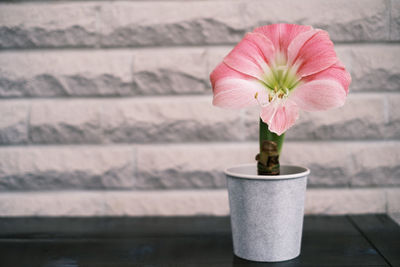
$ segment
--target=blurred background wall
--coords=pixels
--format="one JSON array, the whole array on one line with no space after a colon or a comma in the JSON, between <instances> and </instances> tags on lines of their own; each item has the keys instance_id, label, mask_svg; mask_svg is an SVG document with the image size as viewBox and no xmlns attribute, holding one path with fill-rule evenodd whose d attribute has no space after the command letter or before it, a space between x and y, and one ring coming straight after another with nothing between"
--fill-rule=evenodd
<instances>
[{"instance_id":1,"label":"blurred background wall","mask_svg":"<svg viewBox=\"0 0 400 267\"><path fill-rule=\"evenodd\" d=\"M396 0L214 1L41 1L3 2L0 6L0 216L185 215L201 214L225 215L229 212L223 169L232 164L252 162L257 151L258 119L257 109L230 112L211 106L212 93L208 78L209 73L243 35L257 26L281 22L306 24L327 30L334 41L337 53L351 73L353 81L347 103L340 109L318 113L301 113L299 122L288 132L281 162L304 165L312 169L307 193L306 212L332 214L400 211L400 1Z\"/></svg>"}]
</instances>

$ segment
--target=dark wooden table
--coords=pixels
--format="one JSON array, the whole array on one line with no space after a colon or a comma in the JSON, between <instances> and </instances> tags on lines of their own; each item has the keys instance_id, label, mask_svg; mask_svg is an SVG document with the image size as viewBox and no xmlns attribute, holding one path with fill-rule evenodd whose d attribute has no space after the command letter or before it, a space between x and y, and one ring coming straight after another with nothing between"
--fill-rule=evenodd
<instances>
[{"instance_id":1,"label":"dark wooden table","mask_svg":"<svg viewBox=\"0 0 400 267\"><path fill-rule=\"evenodd\" d=\"M0 218L0 267L39 266L343 266L400 266L400 227L386 215L367 215L363 216L305 216L301 256L293 260L279 263L258 263L246 261L232 255L232 243L228 217L127 218Z\"/></svg>"}]
</instances>

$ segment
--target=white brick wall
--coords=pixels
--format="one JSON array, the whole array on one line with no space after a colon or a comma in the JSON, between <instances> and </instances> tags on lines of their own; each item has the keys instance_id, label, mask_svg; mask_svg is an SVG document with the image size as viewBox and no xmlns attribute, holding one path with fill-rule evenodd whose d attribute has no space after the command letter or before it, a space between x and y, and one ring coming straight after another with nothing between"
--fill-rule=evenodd
<instances>
[{"instance_id":1,"label":"white brick wall","mask_svg":"<svg viewBox=\"0 0 400 267\"><path fill-rule=\"evenodd\" d=\"M219 109L211 106L211 90L208 78L210 71L245 33L260 25L281 22L308 24L329 31L339 56L352 74L351 93L345 106L339 109L320 113L302 113L299 121L288 133L282 157L282 163L303 164L311 169L306 213L333 213L400 212L400 0L351 0L325 1L321 0L225 1L75 1L36 1L8 2L0 4L0 216L62 215L69 216L110 215L187 215L200 214L223 215L228 213L223 169L231 164L251 162L257 152L258 119L256 109L249 109L238 112Z\"/></svg>"}]
</instances>

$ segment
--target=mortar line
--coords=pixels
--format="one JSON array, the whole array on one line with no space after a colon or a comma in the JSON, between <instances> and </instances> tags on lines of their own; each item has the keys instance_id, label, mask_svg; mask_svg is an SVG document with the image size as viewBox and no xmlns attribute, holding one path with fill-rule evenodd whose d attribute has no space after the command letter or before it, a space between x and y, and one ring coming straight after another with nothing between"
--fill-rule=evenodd
<instances>
[{"instance_id":1,"label":"mortar line","mask_svg":"<svg viewBox=\"0 0 400 267\"><path fill-rule=\"evenodd\" d=\"M143 148L160 146L167 147L173 147L177 148L190 146L194 147L215 146L253 146L258 147L258 142L255 138L254 140L246 140L242 141L238 140L222 141L211 141L207 140L199 141L171 142L172 141L148 142L134 142L130 143L125 142L113 143L106 142L102 143L49 143L9 144L1 144L0 149L25 148L27 149L32 148L45 148L49 149L62 148L97 148L122 147L120 148L132 147ZM370 145L387 144L393 143L394 144L400 144L400 139L367 139L363 140L359 139L345 139L341 140L339 139L313 140L309 139L305 140L286 139L284 144L330 144L334 145L343 144L351 144L355 145L366 144Z\"/></svg>"},{"instance_id":2,"label":"mortar line","mask_svg":"<svg viewBox=\"0 0 400 267\"><path fill-rule=\"evenodd\" d=\"M212 91L211 87L208 87L209 92L204 93L182 94L167 94L129 95L107 95L101 96L97 95L89 96L55 96L21 97L0 97L0 102L5 101L48 101L52 100L57 101L63 101L86 100L92 101L101 100L111 100L109 101L118 100L136 100L140 101L145 100L164 100L171 99L175 100L188 98L197 99L212 99ZM377 90L375 91L351 91L350 96L357 95L357 97L372 97L370 96L378 97L382 97L394 95L400 95L400 91L386 90Z\"/></svg>"},{"instance_id":3,"label":"mortar line","mask_svg":"<svg viewBox=\"0 0 400 267\"><path fill-rule=\"evenodd\" d=\"M157 45L135 46L136 45L128 46L101 46L97 48L96 44L89 46L64 46L53 47L49 46L35 47L24 47L20 48L16 47L8 48L0 48L0 54L4 52L27 52L44 51L42 50L51 51L77 51L81 50L83 51L88 50L92 51L125 50L129 51L134 50L160 50L164 49L167 50L171 50L178 49L176 50L187 49L222 48L230 49L234 47L236 43L229 43L209 44L201 43L199 44L187 44L165 45ZM373 41L367 40L369 41L334 41L335 48L342 47L349 47L372 46L378 45L389 46L397 47L400 43L399 41L393 40L377 40Z\"/></svg>"}]
</instances>

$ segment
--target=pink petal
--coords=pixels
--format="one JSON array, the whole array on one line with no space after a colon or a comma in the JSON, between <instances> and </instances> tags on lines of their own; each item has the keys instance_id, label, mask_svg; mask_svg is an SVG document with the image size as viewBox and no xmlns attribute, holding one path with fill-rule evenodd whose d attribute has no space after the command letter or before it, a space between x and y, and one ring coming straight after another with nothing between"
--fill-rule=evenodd
<instances>
[{"instance_id":1,"label":"pink petal","mask_svg":"<svg viewBox=\"0 0 400 267\"><path fill-rule=\"evenodd\" d=\"M261 83L256 80L246 80L235 78L225 78L216 81L214 91L213 105L225 108L235 109L239 109L244 107L253 105L257 104L257 100L255 98L256 93L261 95L265 94L265 88Z\"/></svg>"},{"instance_id":2,"label":"pink petal","mask_svg":"<svg viewBox=\"0 0 400 267\"><path fill-rule=\"evenodd\" d=\"M328 68L320 72L307 76L303 78L303 81L309 82L315 80L322 80L329 79L338 81L346 91L346 95L348 94L349 86L351 82L351 77L349 73L346 70L343 64L338 60L335 64Z\"/></svg>"},{"instance_id":3,"label":"pink petal","mask_svg":"<svg viewBox=\"0 0 400 267\"><path fill-rule=\"evenodd\" d=\"M298 58L298 55L300 50L308 40L316 34L319 30L318 29L315 29L308 31L300 34L294 38L288 47L288 60L289 64L294 64L296 59Z\"/></svg>"},{"instance_id":4,"label":"pink petal","mask_svg":"<svg viewBox=\"0 0 400 267\"><path fill-rule=\"evenodd\" d=\"M289 62L299 66L298 73L301 77L311 75L315 73L319 72L331 66L336 63L338 59L337 59L333 44L329 37L328 32L321 30L315 30L315 32L313 35L313 31L300 34L292 41L288 48Z\"/></svg>"},{"instance_id":5,"label":"pink petal","mask_svg":"<svg viewBox=\"0 0 400 267\"><path fill-rule=\"evenodd\" d=\"M296 36L303 32L312 30L312 27L310 26L291 24L275 24L271 25L267 25L255 29L254 32L261 33L270 39L274 46L276 51L281 51L286 52L289 45Z\"/></svg>"},{"instance_id":6,"label":"pink petal","mask_svg":"<svg viewBox=\"0 0 400 267\"><path fill-rule=\"evenodd\" d=\"M252 77L243 74L233 69L228 66L223 62L221 62L212 72L210 75L210 79L213 89L215 86L216 81L221 79L229 77L234 78L249 79Z\"/></svg>"},{"instance_id":7,"label":"pink petal","mask_svg":"<svg viewBox=\"0 0 400 267\"><path fill-rule=\"evenodd\" d=\"M290 98L300 107L298 108L308 111L312 111L325 110L342 106L345 102L346 96L346 92L342 85L338 82L334 80L316 80L309 82L302 85L297 88L290 94Z\"/></svg>"},{"instance_id":8,"label":"pink petal","mask_svg":"<svg viewBox=\"0 0 400 267\"><path fill-rule=\"evenodd\" d=\"M264 123L268 124L272 121L273 117L275 114L277 107L277 105L275 105L272 103L266 106L261 109L260 116Z\"/></svg>"},{"instance_id":9,"label":"pink petal","mask_svg":"<svg viewBox=\"0 0 400 267\"><path fill-rule=\"evenodd\" d=\"M259 34L253 33L248 33L233 49L224 59L224 63L230 67L244 74L251 76L260 80L262 80L262 76L264 72L268 67L267 62L268 58L272 57L274 50L272 43L268 39L263 36Z\"/></svg>"},{"instance_id":10,"label":"pink petal","mask_svg":"<svg viewBox=\"0 0 400 267\"><path fill-rule=\"evenodd\" d=\"M254 43L260 51L263 56L263 62L260 64L264 64L265 61L267 61L274 56L275 50L273 45L269 39L264 35L259 33L247 33L246 37L244 38L248 38L248 40Z\"/></svg>"},{"instance_id":11,"label":"pink petal","mask_svg":"<svg viewBox=\"0 0 400 267\"><path fill-rule=\"evenodd\" d=\"M293 126L298 117L298 107L294 101L287 99L281 102L276 104L272 103L262 109L260 116L263 121L268 124L268 127L270 131L280 135L287 131L291 126Z\"/></svg>"}]
</instances>

